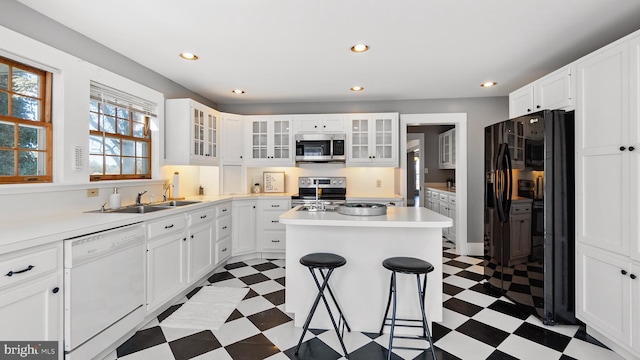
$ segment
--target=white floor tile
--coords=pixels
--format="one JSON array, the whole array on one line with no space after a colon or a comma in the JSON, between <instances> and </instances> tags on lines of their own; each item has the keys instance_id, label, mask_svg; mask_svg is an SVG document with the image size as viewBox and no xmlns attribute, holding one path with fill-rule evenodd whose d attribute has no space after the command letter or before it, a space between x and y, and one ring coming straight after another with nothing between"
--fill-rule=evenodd
<instances>
[{"instance_id":1,"label":"white floor tile","mask_svg":"<svg viewBox=\"0 0 640 360\"><path fill-rule=\"evenodd\" d=\"M622 360L623 358L614 352L592 344L573 338L570 342L567 347L564 351L564 355L565 354L576 359L585 360Z\"/></svg>"},{"instance_id":2,"label":"white floor tile","mask_svg":"<svg viewBox=\"0 0 640 360\"><path fill-rule=\"evenodd\" d=\"M534 342L528 340L516 335L511 335L499 345L497 349L521 360L538 360L542 359L549 360L556 360L561 357L562 353Z\"/></svg>"},{"instance_id":3,"label":"white floor tile","mask_svg":"<svg viewBox=\"0 0 640 360\"><path fill-rule=\"evenodd\" d=\"M191 359L189 360L233 360L233 359L223 347L217 349L198 356Z\"/></svg>"},{"instance_id":4,"label":"white floor tile","mask_svg":"<svg viewBox=\"0 0 640 360\"><path fill-rule=\"evenodd\" d=\"M180 328L176 328L161 326L163 332L165 337L168 342L184 337L198 333L204 331L201 329L192 329Z\"/></svg>"},{"instance_id":5,"label":"white floor tile","mask_svg":"<svg viewBox=\"0 0 640 360\"><path fill-rule=\"evenodd\" d=\"M241 301L238 305L236 309L241 312L245 316L249 316L257 313L263 311L270 309L274 307L274 305L263 297L261 296L257 296L255 297Z\"/></svg>"},{"instance_id":6,"label":"white floor tile","mask_svg":"<svg viewBox=\"0 0 640 360\"><path fill-rule=\"evenodd\" d=\"M159 345L151 347L141 351L135 352L126 356L120 357L117 359L122 360L146 360L169 359L175 359L168 343L164 343Z\"/></svg>"},{"instance_id":7,"label":"white floor tile","mask_svg":"<svg viewBox=\"0 0 640 360\"><path fill-rule=\"evenodd\" d=\"M276 265L284 268L286 264L286 260L282 259L275 259L277 260L272 260L271 262Z\"/></svg>"},{"instance_id":8,"label":"white floor tile","mask_svg":"<svg viewBox=\"0 0 640 360\"><path fill-rule=\"evenodd\" d=\"M445 351L464 360L486 359L495 349L493 347L472 338L456 331L452 331L439 340L435 345ZM543 356L541 359L547 360Z\"/></svg>"},{"instance_id":9,"label":"white floor tile","mask_svg":"<svg viewBox=\"0 0 640 360\"><path fill-rule=\"evenodd\" d=\"M228 272L232 274L234 276L239 278L240 277L246 276L258 273L260 272L254 268L250 266L245 266L239 268L228 270Z\"/></svg>"},{"instance_id":10,"label":"white floor tile","mask_svg":"<svg viewBox=\"0 0 640 360\"><path fill-rule=\"evenodd\" d=\"M443 279L443 282L452 285L462 288L467 289L471 287L476 284L478 283L474 281L466 278L465 278L453 275Z\"/></svg>"},{"instance_id":11,"label":"white floor tile","mask_svg":"<svg viewBox=\"0 0 640 360\"><path fill-rule=\"evenodd\" d=\"M453 275L451 274L455 274L463 270L464 269L462 269L458 267L447 265L445 262L442 266L443 273Z\"/></svg>"},{"instance_id":12,"label":"white floor tile","mask_svg":"<svg viewBox=\"0 0 640 360\"><path fill-rule=\"evenodd\" d=\"M278 353L266 358L265 360L290 360L290 358L286 355L283 353Z\"/></svg>"},{"instance_id":13,"label":"white floor tile","mask_svg":"<svg viewBox=\"0 0 640 360\"><path fill-rule=\"evenodd\" d=\"M258 328L246 318L241 318L230 322L225 323L219 330L213 332L214 335L218 340L222 346L226 346L260 333Z\"/></svg>"},{"instance_id":14,"label":"white floor tile","mask_svg":"<svg viewBox=\"0 0 640 360\"><path fill-rule=\"evenodd\" d=\"M250 288L254 290L257 293L261 295L268 294L284 289L284 286L277 282L272 280L267 280L269 281L264 281L256 284L250 285Z\"/></svg>"},{"instance_id":15,"label":"white floor tile","mask_svg":"<svg viewBox=\"0 0 640 360\"><path fill-rule=\"evenodd\" d=\"M471 290L465 290L455 295L456 298L466 301L470 303L478 305L485 308L495 302L496 298L487 295Z\"/></svg>"},{"instance_id":16,"label":"white floor tile","mask_svg":"<svg viewBox=\"0 0 640 360\"><path fill-rule=\"evenodd\" d=\"M443 319L440 323L441 325L446 327L450 329L454 329L458 327L464 323L469 320L469 317L443 307Z\"/></svg>"},{"instance_id":17,"label":"white floor tile","mask_svg":"<svg viewBox=\"0 0 640 360\"><path fill-rule=\"evenodd\" d=\"M345 330L343 339L347 352L351 352L371 342L371 338L368 337L360 332L347 332L345 328ZM340 354L344 354L338 338L336 334L335 330L331 331L327 331L317 336L320 339Z\"/></svg>"},{"instance_id":18,"label":"white floor tile","mask_svg":"<svg viewBox=\"0 0 640 360\"><path fill-rule=\"evenodd\" d=\"M513 333L516 329L522 325L523 321L514 317L489 309L485 308L472 317L475 320L486 324L509 333Z\"/></svg>"},{"instance_id":19,"label":"white floor tile","mask_svg":"<svg viewBox=\"0 0 640 360\"><path fill-rule=\"evenodd\" d=\"M268 270L262 272L262 274L272 279L278 279L284 277L286 272L285 269L281 268L277 268Z\"/></svg>"},{"instance_id":20,"label":"white floor tile","mask_svg":"<svg viewBox=\"0 0 640 360\"><path fill-rule=\"evenodd\" d=\"M541 319L535 316L531 315L526 320L526 322L530 323L543 328L547 330L553 331L567 336L572 337L575 335L579 328L579 325L565 325L559 324L551 326L552 325L544 325Z\"/></svg>"},{"instance_id":21,"label":"white floor tile","mask_svg":"<svg viewBox=\"0 0 640 360\"><path fill-rule=\"evenodd\" d=\"M275 345L282 351L287 350L297 345L303 329L300 327L294 327L292 321L262 332L274 345ZM306 341L316 336L308 330L303 341Z\"/></svg>"},{"instance_id":22,"label":"white floor tile","mask_svg":"<svg viewBox=\"0 0 640 360\"><path fill-rule=\"evenodd\" d=\"M427 340L412 340L397 338L395 338L393 342L393 346L402 346L429 349L429 344ZM416 350L393 348L392 352L403 359L414 359L425 350ZM375 342L382 346L387 350L389 346L389 335L390 334L386 333L376 339Z\"/></svg>"},{"instance_id":23,"label":"white floor tile","mask_svg":"<svg viewBox=\"0 0 640 360\"><path fill-rule=\"evenodd\" d=\"M231 279L218 282L212 284L211 286L225 287L229 287L242 288L247 287L246 283L245 283L240 280L236 278L232 279Z\"/></svg>"},{"instance_id":24,"label":"white floor tile","mask_svg":"<svg viewBox=\"0 0 640 360\"><path fill-rule=\"evenodd\" d=\"M482 275L484 275L484 267L479 265L474 265L466 269L465 270Z\"/></svg>"},{"instance_id":25,"label":"white floor tile","mask_svg":"<svg viewBox=\"0 0 640 360\"><path fill-rule=\"evenodd\" d=\"M443 293L443 303L445 302L451 298L452 298L452 296L445 293Z\"/></svg>"},{"instance_id":26,"label":"white floor tile","mask_svg":"<svg viewBox=\"0 0 640 360\"><path fill-rule=\"evenodd\" d=\"M465 256L460 256L455 259L455 260L473 265L475 265L479 264L483 262L483 260L481 259Z\"/></svg>"},{"instance_id":27,"label":"white floor tile","mask_svg":"<svg viewBox=\"0 0 640 360\"><path fill-rule=\"evenodd\" d=\"M268 262L268 260L259 258L254 258L256 259L253 259L242 261L246 264L250 266L266 263Z\"/></svg>"}]
</instances>

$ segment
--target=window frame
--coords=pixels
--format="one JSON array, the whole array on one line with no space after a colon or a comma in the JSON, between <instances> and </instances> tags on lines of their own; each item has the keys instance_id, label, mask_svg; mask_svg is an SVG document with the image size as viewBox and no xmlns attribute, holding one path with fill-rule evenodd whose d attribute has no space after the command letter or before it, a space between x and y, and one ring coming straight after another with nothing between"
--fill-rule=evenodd
<instances>
[{"instance_id":1,"label":"window frame","mask_svg":"<svg viewBox=\"0 0 640 360\"><path fill-rule=\"evenodd\" d=\"M96 114L98 123L98 129L92 130L89 122L89 140L93 135L102 137L103 154L91 153L91 146L89 150L89 157L101 154L103 174L96 174L90 173L89 178L91 182L114 180L145 180L152 179L152 164L153 156L152 147L153 141L151 127L153 119L157 119L155 112L157 105L147 101L92 81L89 103L94 101L98 103L98 111L92 111L90 105L88 115L91 122L91 114ZM106 157L104 145L106 138L119 140L121 149L118 156L120 160L120 174L106 174ZM128 111L129 135L118 133L118 121L126 118L118 116L119 109ZM133 135L134 123L141 123L134 120L134 113L141 114L144 119L143 130L145 137L137 137ZM133 158L136 174L123 174L122 158ZM100 128L105 123L100 119L106 116L114 118L115 127L113 132L108 132ZM122 144L125 140L134 142L134 156L123 155ZM137 173L136 159L147 159L146 174ZM136 142L146 142L148 156L140 156L136 153L137 149ZM105 113L102 109L106 105L114 107L114 115ZM88 165L91 172L91 158Z\"/></svg>"},{"instance_id":2,"label":"window frame","mask_svg":"<svg viewBox=\"0 0 640 360\"><path fill-rule=\"evenodd\" d=\"M8 99L7 116L0 115L0 121L11 123L16 127L14 148L0 147L0 150L7 150L14 151L14 175L0 176L0 184L52 183L53 179L53 131L51 111L52 105L52 89L53 73L4 57L0 56L0 63L7 65L9 69L8 77L9 81L7 89L1 89L0 91L8 93ZM33 150L44 154L45 159L42 165L44 165L45 174L41 175L19 175L19 166L18 155L20 151L18 138L19 134L18 129L20 125L40 127L44 129L44 150ZM12 80L12 68L16 68L37 75L41 84L38 97L28 96L24 94L14 93L10 85ZM11 107L13 94L17 94L21 96L25 96L36 99L41 102L41 106L39 110L39 120L29 120L12 117L13 112Z\"/></svg>"}]
</instances>

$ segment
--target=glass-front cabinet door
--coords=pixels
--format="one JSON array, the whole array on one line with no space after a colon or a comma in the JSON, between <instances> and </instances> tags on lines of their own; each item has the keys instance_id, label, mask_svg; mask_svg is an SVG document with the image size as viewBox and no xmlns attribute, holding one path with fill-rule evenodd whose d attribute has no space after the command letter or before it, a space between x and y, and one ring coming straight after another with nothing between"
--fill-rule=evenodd
<instances>
[{"instance_id":1,"label":"glass-front cabinet door","mask_svg":"<svg viewBox=\"0 0 640 360\"><path fill-rule=\"evenodd\" d=\"M379 114L354 114L349 117L349 132L348 137L350 141L347 162L352 165L371 166L398 166L398 113L381 113Z\"/></svg>"},{"instance_id":2,"label":"glass-front cabinet door","mask_svg":"<svg viewBox=\"0 0 640 360\"><path fill-rule=\"evenodd\" d=\"M250 139L246 142L250 145L247 153L251 155L247 161L249 165L293 166L292 136L291 129L291 116L248 116L250 123Z\"/></svg>"},{"instance_id":3,"label":"glass-front cabinet door","mask_svg":"<svg viewBox=\"0 0 640 360\"><path fill-rule=\"evenodd\" d=\"M200 158L217 157L217 115L195 107L192 109L193 123L193 139L192 158Z\"/></svg>"}]
</instances>

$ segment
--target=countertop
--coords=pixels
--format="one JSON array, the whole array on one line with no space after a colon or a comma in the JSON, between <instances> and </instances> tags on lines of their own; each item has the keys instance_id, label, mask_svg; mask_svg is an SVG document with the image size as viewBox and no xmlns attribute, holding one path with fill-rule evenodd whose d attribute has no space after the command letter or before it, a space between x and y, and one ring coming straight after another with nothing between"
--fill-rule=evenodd
<instances>
[{"instance_id":1,"label":"countertop","mask_svg":"<svg viewBox=\"0 0 640 360\"><path fill-rule=\"evenodd\" d=\"M449 188L447 188L446 184L444 185L435 185L431 184L433 185L426 185L424 186L428 189L433 189L433 190L446 192L453 193L455 194L456 190L455 187Z\"/></svg>"},{"instance_id":2,"label":"countertop","mask_svg":"<svg viewBox=\"0 0 640 360\"><path fill-rule=\"evenodd\" d=\"M32 218L25 217L23 221L0 222L0 254L36 246L42 245L56 241L72 238L106 230L139 222L148 221L155 219L178 214L197 209L225 201L236 199L259 199L263 198L282 199L290 199L293 193L250 193L241 194L214 196L192 196L185 199L202 201L201 203L148 213L141 214L129 213L108 213L84 212L62 213L58 215L39 218L35 227ZM375 199L384 198L380 196L372 196L367 198Z\"/></svg>"},{"instance_id":3,"label":"countertop","mask_svg":"<svg viewBox=\"0 0 640 360\"><path fill-rule=\"evenodd\" d=\"M334 211L318 212L298 211L298 206L279 216L280 223L287 225L344 226L345 227L399 227L422 228L436 228L451 227L453 224L453 220L423 207L387 207L387 215L373 216L352 216L340 214Z\"/></svg>"}]
</instances>

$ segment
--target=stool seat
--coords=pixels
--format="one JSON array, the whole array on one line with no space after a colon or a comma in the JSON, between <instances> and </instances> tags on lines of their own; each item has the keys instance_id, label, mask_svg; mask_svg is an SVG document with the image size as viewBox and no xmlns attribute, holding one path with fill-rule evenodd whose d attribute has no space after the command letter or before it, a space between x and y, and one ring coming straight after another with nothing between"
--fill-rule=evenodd
<instances>
[{"instance_id":1,"label":"stool seat","mask_svg":"<svg viewBox=\"0 0 640 360\"><path fill-rule=\"evenodd\" d=\"M382 264L386 269L393 271L402 273L417 274L424 274L434 271L434 266L430 263L423 260L411 257L392 257L384 260Z\"/></svg>"},{"instance_id":2,"label":"stool seat","mask_svg":"<svg viewBox=\"0 0 640 360\"><path fill-rule=\"evenodd\" d=\"M346 264L346 259L343 257L335 254L329 253L312 253L302 257L300 260L301 264L307 267L318 268L330 269L340 267Z\"/></svg>"}]
</instances>

